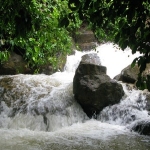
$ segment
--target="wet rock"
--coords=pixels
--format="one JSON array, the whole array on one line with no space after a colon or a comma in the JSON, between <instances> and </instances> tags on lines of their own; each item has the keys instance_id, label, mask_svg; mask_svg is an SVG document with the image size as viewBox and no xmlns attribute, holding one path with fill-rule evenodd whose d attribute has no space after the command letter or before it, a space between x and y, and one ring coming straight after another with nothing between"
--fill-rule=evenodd
<instances>
[{"instance_id":1,"label":"wet rock","mask_svg":"<svg viewBox=\"0 0 150 150\"><path fill-rule=\"evenodd\" d=\"M146 121L141 120L143 121L138 121L132 128L132 130L139 133L139 134L146 135L150 136L150 120L144 120Z\"/></svg>"},{"instance_id":2,"label":"wet rock","mask_svg":"<svg viewBox=\"0 0 150 150\"><path fill-rule=\"evenodd\" d=\"M136 79L137 81L139 70L138 66L136 66L132 68L131 67L130 65L128 66L121 71L121 74L117 75L114 79L119 80L117 81L122 81L128 83L135 83Z\"/></svg>"},{"instance_id":3,"label":"wet rock","mask_svg":"<svg viewBox=\"0 0 150 150\"><path fill-rule=\"evenodd\" d=\"M73 81L73 90L74 96L75 98L89 117L92 117L93 115L97 115L104 107L118 103L124 94L124 92L121 84L117 83L116 81L111 79L107 74L106 76L106 68L105 66L101 66L99 61L95 61L95 55L91 55L89 56L90 60L88 62L85 58L88 56L83 56L81 61L76 71ZM96 58L97 59L98 55Z\"/></svg>"},{"instance_id":4,"label":"wet rock","mask_svg":"<svg viewBox=\"0 0 150 150\"><path fill-rule=\"evenodd\" d=\"M137 81L139 72L139 68L138 65L136 65L132 68L130 64L129 66L128 66L122 70L120 74L114 77L115 80L122 81L126 83L133 83L133 84ZM150 64L147 64L145 71L143 72L143 76L150 75Z\"/></svg>"},{"instance_id":5,"label":"wet rock","mask_svg":"<svg viewBox=\"0 0 150 150\"><path fill-rule=\"evenodd\" d=\"M80 29L75 33L74 32L73 38L75 42L75 44L78 46L75 48L82 50L89 50L93 49L97 46L97 42L98 42L93 32L89 29L87 24L85 23L83 23Z\"/></svg>"},{"instance_id":6,"label":"wet rock","mask_svg":"<svg viewBox=\"0 0 150 150\"><path fill-rule=\"evenodd\" d=\"M101 65L100 59L96 53L89 53L91 54L87 54L83 55L81 60L80 65L81 63L84 64L82 63L89 64ZM105 73L106 73L106 72L105 71Z\"/></svg>"},{"instance_id":7,"label":"wet rock","mask_svg":"<svg viewBox=\"0 0 150 150\"><path fill-rule=\"evenodd\" d=\"M10 55L10 59L9 57L8 61L7 61L2 64L0 64L0 75L8 75L25 74L33 74L38 72L39 74L43 74L50 75L54 73L59 70L62 71L63 71L66 61L67 55L64 55L60 53L59 55L58 53L58 61L56 66L54 68L51 63L46 63L40 66L32 68L32 70L29 66L28 68L28 63L24 60L22 56L17 54L13 52Z\"/></svg>"},{"instance_id":8,"label":"wet rock","mask_svg":"<svg viewBox=\"0 0 150 150\"><path fill-rule=\"evenodd\" d=\"M88 43L78 43L78 45L79 49L89 51L87 50L95 49L97 47L97 43L95 42L92 42Z\"/></svg>"},{"instance_id":9,"label":"wet rock","mask_svg":"<svg viewBox=\"0 0 150 150\"><path fill-rule=\"evenodd\" d=\"M146 111L147 109L150 113L150 93L148 91L146 94Z\"/></svg>"},{"instance_id":10,"label":"wet rock","mask_svg":"<svg viewBox=\"0 0 150 150\"><path fill-rule=\"evenodd\" d=\"M57 65L54 67L53 68L52 64L48 63L45 64L40 66L38 69L39 69L38 73L41 74L42 74L50 75L58 71L59 69L59 71L63 71L64 70L65 62L66 64L67 55L61 54L62 53L58 54L57 58L58 57Z\"/></svg>"},{"instance_id":11,"label":"wet rock","mask_svg":"<svg viewBox=\"0 0 150 150\"><path fill-rule=\"evenodd\" d=\"M0 80L0 98L1 96L0 101L5 101L5 102L9 108L11 106L11 102L12 100L10 99L13 99L8 96L9 94L9 91L13 91L12 90L14 86L13 84L13 80L14 79L5 77L1 79ZM8 94L6 94L7 92Z\"/></svg>"},{"instance_id":12,"label":"wet rock","mask_svg":"<svg viewBox=\"0 0 150 150\"><path fill-rule=\"evenodd\" d=\"M2 64L0 64L0 75L14 75L19 73L26 74L31 73L31 71L28 67L27 69L27 63L23 60L22 56L19 55L13 52L10 54L10 57L7 62L6 62Z\"/></svg>"},{"instance_id":13,"label":"wet rock","mask_svg":"<svg viewBox=\"0 0 150 150\"><path fill-rule=\"evenodd\" d=\"M83 29L81 30L80 30L78 34L76 34L75 38L75 42L80 43L85 43L96 42L97 41L95 37L93 32L90 30L84 29L86 30Z\"/></svg>"}]
</instances>

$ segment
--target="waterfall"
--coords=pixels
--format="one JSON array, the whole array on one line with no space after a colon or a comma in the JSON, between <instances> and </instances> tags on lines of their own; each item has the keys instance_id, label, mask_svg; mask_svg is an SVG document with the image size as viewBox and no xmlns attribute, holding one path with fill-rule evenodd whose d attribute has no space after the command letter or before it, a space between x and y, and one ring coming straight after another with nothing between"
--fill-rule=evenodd
<instances>
[{"instance_id":1,"label":"waterfall","mask_svg":"<svg viewBox=\"0 0 150 150\"><path fill-rule=\"evenodd\" d=\"M146 105L146 98L143 91L133 89L133 90L129 92L126 88L127 88L126 85L122 84L124 89L124 91L128 91L124 97L122 99L119 104L116 104L112 106L109 106L103 109L103 110L99 115L98 119L102 121L102 122L106 122L111 124L126 125L127 125L134 122L136 120L143 119L147 119L149 116L148 111L145 109Z\"/></svg>"},{"instance_id":2,"label":"waterfall","mask_svg":"<svg viewBox=\"0 0 150 150\"><path fill-rule=\"evenodd\" d=\"M98 150L100 149L105 150L116 150L116 148L124 150L126 149L141 150L150 148L149 142L150 138L141 136L136 133L132 133L130 130L133 123L141 119L150 119L148 112L145 108L146 104L146 97L144 92L139 90L128 90L126 84L121 83L125 91L125 95L118 104L104 108L100 113L97 120L93 119L89 119L80 106L74 98L72 88L73 87L72 83L75 71L78 66L82 56L88 53L96 53L99 55L102 65L107 66L107 74L112 78L121 72L121 70L132 62L135 57L139 56L139 54L132 55L130 48L123 51L111 43L107 43L99 46L94 50L83 52L75 51L75 54L67 57L67 61L63 72L57 72L49 76L44 74L34 75L25 75L21 74L17 75L1 76L0 79L0 134L4 136L0 136L0 147L4 150L36 150L46 150L53 149L51 150L66 149L70 150L73 149L84 149L89 150L93 149Z\"/></svg>"},{"instance_id":3,"label":"waterfall","mask_svg":"<svg viewBox=\"0 0 150 150\"><path fill-rule=\"evenodd\" d=\"M0 125L3 127L12 128L28 128L34 130L52 131L58 129L62 127L71 125L76 122L83 122L87 117L81 108L73 98L72 86L72 82L67 83L65 79L66 78L66 74L61 73L61 78L63 79L57 78L58 74L56 72L56 78L54 73L52 76L40 75L22 75L8 76L12 80L11 83L12 87L6 88L8 90L4 91L2 88L1 91L3 93L1 101L1 106L3 110L1 113ZM10 103L11 107L7 107L8 102ZM1 82L6 78L4 77Z\"/></svg>"}]
</instances>

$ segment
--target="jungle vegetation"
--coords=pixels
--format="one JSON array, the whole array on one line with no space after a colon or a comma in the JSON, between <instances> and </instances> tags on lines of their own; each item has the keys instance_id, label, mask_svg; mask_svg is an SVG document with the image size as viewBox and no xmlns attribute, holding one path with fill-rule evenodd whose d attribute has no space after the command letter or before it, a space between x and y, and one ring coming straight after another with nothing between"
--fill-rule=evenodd
<instances>
[{"instance_id":1,"label":"jungle vegetation","mask_svg":"<svg viewBox=\"0 0 150 150\"><path fill-rule=\"evenodd\" d=\"M141 53L143 55L133 60L132 67L136 64L138 64L140 71L138 78L138 82L135 84L141 89L148 88L150 91L150 77L148 74L145 78L142 74L146 67L146 64L150 63L150 0L135 0L137 1L129 0L74 0L69 0L69 7L73 12L74 13L78 13L79 16L81 20L85 20L89 23L96 35L99 40L104 41L110 41L115 43L119 45L119 47L123 50L128 47L130 47L132 51L133 54L137 52L137 51ZM69 17L64 18L67 20Z\"/></svg>"},{"instance_id":2,"label":"jungle vegetation","mask_svg":"<svg viewBox=\"0 0 150 150\"><path fill-rule=\"evenodd\" d=\"M74 30L80 26L81 21L76 19L80 18L76 16L75 19L78 21L68 24L67 28L63 27L60 27L60 22L62 18L72 12L68 6L68 0L22 0L15 1L13 0L0 0L0 59L1 63L5 62L8 58L11 51L14 51L19 54L23 56L26 61L27 59L29 67L37 67L48 62L52 64L54 68L57 64L57 59L59 55L66 55L71 52L72 40L70 34ZM74 15L75 17L75 12Z\"/></svg>"},{"instance_id":3,"label":"jungle vegetation","mask_svg":"<svg viewBox=\"0 0 150 150\"><path fill-rule=\"evenodd\" d=\"M140 71L138 79L137 86L141 89L148 88L150 91L150 76L143 77L142 74L146 67L146 64L150 62L150 0L135 0L137 1L129 0L20 0L16 1L12 0L6 0L4 1L0 0L0 60L2 64L9 56L9 52L18 50L29 63L32 66L39 65L43 64L48 61L55 65L57 61L58 54L62 53L64 54L69 53L71 46L71 37L70 35L71 31L80 27L82 21L87 22L96 35L100 42L105 42L110 41L115 43L119 45L123 51L127 46L131 48L133 54L139 51L142 55L134 60L132 64L132 68L135 64L138 64Z\"/></svg>"}]
</instances>

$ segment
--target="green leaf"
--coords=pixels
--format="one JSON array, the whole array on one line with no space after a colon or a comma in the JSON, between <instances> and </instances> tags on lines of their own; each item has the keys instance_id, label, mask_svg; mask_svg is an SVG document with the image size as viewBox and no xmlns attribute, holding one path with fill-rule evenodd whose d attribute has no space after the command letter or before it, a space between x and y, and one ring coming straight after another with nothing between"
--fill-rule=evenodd
<instances>
[{"instance_id":1,"label":"green leaf","mask_svg":"<svg viewBox=\"0 0 150 150\"><path fill-rule=\"evenodd\" d=\"M131 64L131 68L133 68L135 65L138 59L139 58L135 58Z\"/></svg>"},{"instance_id":2,"label":"green leaf","mask_svg":"<svg viewBox=\"0 0 150 150\"><path fill-rule=\"evenodd\" d=\"M34 49L37 54L39 50L39 48L35 46Z\"/></svg>"},{"instance_id":3,"label":"green leaf","mask_svg":"<svg viewBox=\"0 0 150 150\"><path fill-rule=\"evenodd\" d=\"M33 55L32 60L35 61L36 61L36 59Z\"/></svg>"}]
</instances>

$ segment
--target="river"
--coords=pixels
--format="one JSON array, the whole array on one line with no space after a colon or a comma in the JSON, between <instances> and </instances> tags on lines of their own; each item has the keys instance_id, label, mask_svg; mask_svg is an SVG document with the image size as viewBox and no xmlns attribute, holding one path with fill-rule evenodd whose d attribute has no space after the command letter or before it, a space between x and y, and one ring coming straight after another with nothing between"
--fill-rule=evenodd
<instances>
[{"instance_id":1,"label":"river","mask_svg":"<svg viewBox=\"0 0 150 150\"><path fill-rule=\"evenodd\" d=\"M88 52L83 52L75 51L75 54L67 57L67 61L63 72L57 72L50 76L42 74L36 75L23 75L23 74L8 76L0 76L0 99L1 103L0 110L0 150L132 150L150 150L150 137L142 135L131 130L132 127L139 119L150 120L148 112L144 109L146 101L143 91L137 90L128 90L125 84L122 84L126 94L121 100L120 103L113 106L106 107L99 115L97 120L93 119L89 119L80 106L73 97L72 84L74 73L81 59L82 54L94 52L100 56L100 60L103 65L107 67L107 74L112 78L119 73L125 67L130 64L135 57L139 56L139 54L132 55L130 49L126 49L125 51L119 50L119 48L110 43L109 43L98 46L95 50Z\"/></svg>"}]
</instances>

